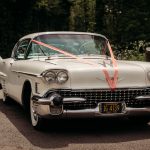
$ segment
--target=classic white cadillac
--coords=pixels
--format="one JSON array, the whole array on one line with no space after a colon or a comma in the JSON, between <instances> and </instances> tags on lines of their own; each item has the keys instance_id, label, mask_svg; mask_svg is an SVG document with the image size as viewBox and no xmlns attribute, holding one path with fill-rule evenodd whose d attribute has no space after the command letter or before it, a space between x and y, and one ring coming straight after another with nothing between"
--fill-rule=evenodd
<instances>
[{"instance_id":1,"label":"classic white cadillac","mask_svg":"<svg viewBox=\"0 0 150 150\"><path fill-rule=\"evenodd\" d=\"M124 61L116 60L108 40L105 36L99 34L79 32L44 32L42 33L36 33L25 36L17 42L12 52L11 58L5 59L0 58L0 87L3 92L3 101L6 102L8 98L12 98L22 105L26 109L30 111L32 126L37 129L40 128L44 118L84 117L82 118L91 117L114 117L118 116L137 117L141 117L140 121L148 122L150 114L150 63L146 62Z\"/></svg>"}]
</instances>

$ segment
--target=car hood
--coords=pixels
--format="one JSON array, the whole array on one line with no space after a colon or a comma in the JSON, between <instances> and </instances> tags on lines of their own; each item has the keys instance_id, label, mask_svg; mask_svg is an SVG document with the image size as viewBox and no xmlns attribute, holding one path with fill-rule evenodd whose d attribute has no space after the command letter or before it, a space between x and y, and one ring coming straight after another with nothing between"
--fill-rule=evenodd
<instances>
[{"instance_id":1,"label":"car hood","mask_svg":"<svg viewBox=\"0 0 150 150\"><path fill-rule=\"evenodd\" d=\"M47 60L43 59L33 60L20 61L15 67L15 68L12 67L13 70L16 70L30 74L33 74L40 75L43 71L53 69L65 69L68 71L69 77L67 84L61 86L61 88L66 87L64 88L81 89L100 89L98 88L106 89L104 88L110 89L102 68L103 68L105 64L109 74L109 75L112 79L114 73L114 69L110 60L98 59L94 59L90 58L84 59L88 62L95 62L93 63L97 65L93 65L83 62L81 62L75 59L71 59L63 58L62 59L58 58L60 59L55 59ZM122 88L147 87L150 83L148 79L147 78L147 72L149 67L149 72L150 70L149 63L144 62L118 61L117 60L118 70L118 79L116 88Z\"/></svg>"},{"instance_id":2,"label":"car hood","mask_svg":"<svg viewBox=\"0 0 150 150\"><path fill-rule=\"evenodd\" d=\"M98 65L91 65L87 63L78 61L74 59L55 59L53 60L47 60L46 63L52 63L61 68L68 70L71 83L71 88L76 89L85 89L106 88L110 88L110 87L107 82L103 71L103 67L105 63L105 65L111 78L114 76L114 69L110 60L96 59L86 59L87 62L95 62L93 63ZM129 61L117 61L118 69L118 75L117 88L142 87L148 86L147 85L147 75L146 71L142 65L138 61L137 63Z\"/></svg>"}]
</instances>

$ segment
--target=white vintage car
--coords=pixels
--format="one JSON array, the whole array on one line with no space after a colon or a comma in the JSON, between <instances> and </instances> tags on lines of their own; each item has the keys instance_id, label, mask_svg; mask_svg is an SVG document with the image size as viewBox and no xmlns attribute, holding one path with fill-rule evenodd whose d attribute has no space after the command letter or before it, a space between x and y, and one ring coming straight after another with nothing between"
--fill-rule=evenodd
<instances>
[{"instance_id":1,"label":"white vintage car","mask_svg":"<svg viewBox=\"0 0 150 150\"><path fill-rule=\"evenodd\" d=\"M116 117L120 116L131 117L141 117L140 121L149 121L150 109L150 63L146 62L124 61L116 60L108 40L105 36L99 34L79 32L44 32L42 33L36 33L25 36L17 42L12 52L11 58L5 59L0 58L0 86L3 92L3 101L5 102L10 98L12 98L23 106L25 109L30 110L31 120L32 126L38 129L40 128L44 118L54 118L75 117L79 118L94 117Z\"/></svg>"}]
</instances>

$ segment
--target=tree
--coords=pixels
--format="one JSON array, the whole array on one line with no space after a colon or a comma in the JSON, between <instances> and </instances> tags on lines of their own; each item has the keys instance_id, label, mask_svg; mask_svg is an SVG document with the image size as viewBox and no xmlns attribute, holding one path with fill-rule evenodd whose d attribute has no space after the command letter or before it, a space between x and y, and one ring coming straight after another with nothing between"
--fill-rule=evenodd
<instances>
[{"instance_id":1,"label":"tree","mask_svg":"<svg viewBox=\"0 0 150 150\"><path fill-rule=\"evenodd\" d=\"M77 0L75 1L71 1L70 16L70 21L69 28L70 30L81 31L86 31L93 32L95 29L95 7L96 5L95 0Z\"/></svg>"},{"instance_id":2,"label":"tree","mask_svg":"<svg viewBox=\"0 0 150 150\"><path fill-rule=\"evenodd\" d=\"M149 28L150 20L150 0L60 0L8 0L4 0L6 1L1 1L0 6L1 7L0 12L0 42L1 46L0 49L0 55L7 57L10 56L11 51L16 41L21 37L29 33L45 31L62 31L66 30L92 32L97 32L106 35L111 42L114 48L117 53L122 53L122 56L126 52L126 56L133 55L135 51L137 56L142 45L143 48L150 43L150 26Z\"/></svg>"}]
</instances>

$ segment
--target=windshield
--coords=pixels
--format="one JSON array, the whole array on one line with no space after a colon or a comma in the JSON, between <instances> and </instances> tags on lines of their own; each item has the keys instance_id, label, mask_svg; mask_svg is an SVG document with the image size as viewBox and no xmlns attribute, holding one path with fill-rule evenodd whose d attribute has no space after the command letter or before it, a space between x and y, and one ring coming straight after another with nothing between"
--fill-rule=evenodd
<instances>
[{"instance_id":1,"label":"windshield","mask_svg":"<svg viewBox=\"0 0 150 150\"><path fill-rule=\"evenodd\" d=\"M39 41L46 44L54 47L64 51L68 53L70 53L74 55L106 55L108 52L107 40L104 38L100 36L91 35L83 34L44 34L46 35L41 35L35 38L34 40ZM32 58L38 56L38 57L43 56L65 56L65 55L51 48L46 47L42 45L35 43L32 42L28 50L27 58Z\"/></svg>"}]
</instances>

